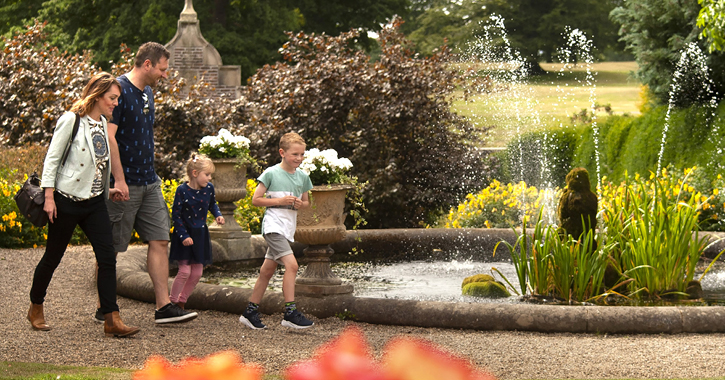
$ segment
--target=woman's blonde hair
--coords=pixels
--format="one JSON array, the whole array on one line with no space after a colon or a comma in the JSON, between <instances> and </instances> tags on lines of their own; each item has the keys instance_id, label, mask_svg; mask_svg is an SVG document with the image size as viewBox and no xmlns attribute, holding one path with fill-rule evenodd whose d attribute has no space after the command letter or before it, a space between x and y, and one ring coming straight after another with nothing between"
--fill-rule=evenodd
<instances>
[{"instance_id":1,"label":"woman's blonde hair","mask_svg":"<svg viewBox=\"0 0 725 380\"><path fill-rule=\"evenodd\" d=\"M82 91L81 99L75 102L72 106L70 111L76 113L81 117L89 114L95 105L99 98L103 97L104 94L110 90L113 85L117 86L121 90L120 83L110 74L106 72L100 72L92 77Z\"/></svg>"},{"instance_id":2,"label":"woman's blonde hair","mask_svg":"<svg viewBox=\"0 0 725 380\"><path fill-rule=\"evenodd\" d=\"M192 178L192 174L194 170L199 172L203 171L207 171L210 173L214 173L215 167L211 159L207 156L202 154L196 153L192 153L186 165L186 180L190 180Z\"/></svg>"}]
</instances>

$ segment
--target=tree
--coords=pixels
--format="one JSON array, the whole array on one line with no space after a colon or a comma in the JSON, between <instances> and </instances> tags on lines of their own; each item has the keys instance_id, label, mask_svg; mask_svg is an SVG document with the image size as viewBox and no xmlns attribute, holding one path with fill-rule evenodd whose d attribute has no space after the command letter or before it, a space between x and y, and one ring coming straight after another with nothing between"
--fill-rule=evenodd
<instances>
[{"instance_id":1,"label":"tree","mask_svg":"<svg viewBox=\"0 0 725 380\"><path fill-rule=\"evenodd\" d=\"M258 156L273 161L280 135L288 131L297 131L304 137L310 147L333 148L342 156L352 159L354 175L369 183L363 192L369 213L365 216L372 228L415 227L428 221L432 213L456 202L467 193L480 187L488 171L474 147L480 144L479 135L485 132L477 130L464 118L452 112L450 108L455 89L460 85L458 73L449 69L451 51L444 47L428 58L420 58L400 31L402 20L396 19L380 31L381 54L378 61L372 62L366 54L351 47L351 42L358 36L355 30L336 37L301 33L289 34L289 41L281 50L285 62L263 67L250 79L246 93L248 120L243 132L253 141L262 141L255 147Z\"/></svg>"},{"instance_id":2,"label":"tree","mask_svg":"<svg viewBox=\"0 0 725 380\"><path fill-rule=\"evenodd\" d=\"M629 0L611 12L610 17L621 25L620 32L621 40L625 42L628 48L634 55L640 67L634 76L648 87L657 100L662 103L668 103L670 86L676 66L684 47L691 42L697 42L700 31L696 24L700 6L694 1L677 2L661 0ZM717 93L722 94L725 89L725 60L722 53L715 52L706 56L708 68ZM690 87L683 88L677 101L677 105L685 105L697 101L703 84L693 83ZM706 42L701 40L699 44L703 51L707 51Z\"/></svg>"},{"instance_id":3,"label":"tree","mask_svg":"<svg viewBox=\"0 0 725 380\"><path fill-rule=\"evenodd\" d=\"M697 26L702 28L702 32L701 37L706 38L709 44L709 52L722 51L725 47L725 3L721 0L698 0L698 3L703 6L699 13L697 21Z\"/></svg>"},{"instance_id":4,"label":"tree","mask_svg":"<svg viewBox=\"0 0 725 380\"><path fill-rule=\"evenodd\" d=\"M536 62L543 60L551 62L557 50L565 40L562 34L567 26L580 29L593 39L594 45L598 50L597 57L614 56L625 47L617 43L617 28L607 17L608 13L622 1L616 0L463 0L458 1L444 0L425 0L416 2L411 14L415 16L412 22L410 37L419 47L421 52L428 54L446 39L460 52L465 52L468 42L482 33L481 23L487 22L492 15L498 15L504 18L507 33L513 47L519 51L524 58Z\"/></svg>"}]
</instances>

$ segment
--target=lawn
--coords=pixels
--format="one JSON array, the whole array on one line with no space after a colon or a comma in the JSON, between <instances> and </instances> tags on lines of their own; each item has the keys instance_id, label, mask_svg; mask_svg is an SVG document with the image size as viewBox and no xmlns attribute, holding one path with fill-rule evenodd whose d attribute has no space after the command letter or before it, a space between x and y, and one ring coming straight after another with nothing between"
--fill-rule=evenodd
<instances>
[{"instance_id":1,"label":"lawn","mask_svg":"<svg viewBox=\"0 0 725 380\"><path fill-rule=\"evenodd\" d=\"M614 114L639 114L641 84L630 76L637 68L636 62L603 62L593 64L590 69L594 82L594 87L587 85L587 67L580 64L570 70L560 72L563 64L541 64L548 74L529 78L522 84L498 83L493 92L478 95L468 102L458 101L452 106L456 112L471 118L471 121L482 127L493 127L487 143L489 147L503 147L515 134L547 126L570 125L570 117L585 108L589 109L592 103L603 105L609 104ZM596 114L598 119L606 117L607 113L600 109Z\"/></svg>"},{"instance_id":2,"label":"lawn","mask_svg":"<svg viewBox=\"0 0 725 380\"><path fill-rule=\"evenodd\" d=\"M38 380L131 380L133 376L133 371L129 370L112 368L88 367L60 366L56 365L33 363L25 363L0 361L0 379L5 380L25 380L29 379ZM263 380L281 380L281 377L274 375L265 375ZM689 380L725 380L725 377L703 379L699 378L686 379ZM677 379L667 379L670 380L679 380ZM610 380L618 380L616 379L607 379Z\"/></svg>"}]
</instances>

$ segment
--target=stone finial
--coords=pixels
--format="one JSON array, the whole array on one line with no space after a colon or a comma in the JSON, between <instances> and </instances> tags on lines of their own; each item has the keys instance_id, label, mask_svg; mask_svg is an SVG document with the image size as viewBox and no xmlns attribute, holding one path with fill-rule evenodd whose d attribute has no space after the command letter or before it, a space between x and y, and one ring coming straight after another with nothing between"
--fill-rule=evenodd
<instances>
[{"instance_id":1,"label":"stone finial","mask_svg":"<svg viewBox=\"0 0 725 380\"><path fill-rule=\"evenodd\" d=\"M185 6L180 16L180 20L182 21L191 22L195 22L199 19L197 19L197 14L194 9L193 6L193 0L185 0Z\"/></svg>"}]
</instances>

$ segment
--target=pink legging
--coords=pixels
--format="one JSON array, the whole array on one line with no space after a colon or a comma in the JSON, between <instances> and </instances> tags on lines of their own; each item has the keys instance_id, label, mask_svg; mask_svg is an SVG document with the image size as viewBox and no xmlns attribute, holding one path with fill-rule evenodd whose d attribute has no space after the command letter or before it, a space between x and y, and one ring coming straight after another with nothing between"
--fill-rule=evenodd
<instances>
[{"instance_id":1,"label":"pink legging","mask_svg":"<svg viewBox=\"0 0 725 380\"><path fill-rule=\"evenodd\" d=\"M181 302L185 303L192 292L195 286L198 282L203 272L203 264L188 264L179 262L179 269L171 288L170 300L175 303Z\"/></svg>"}]
</instances>

